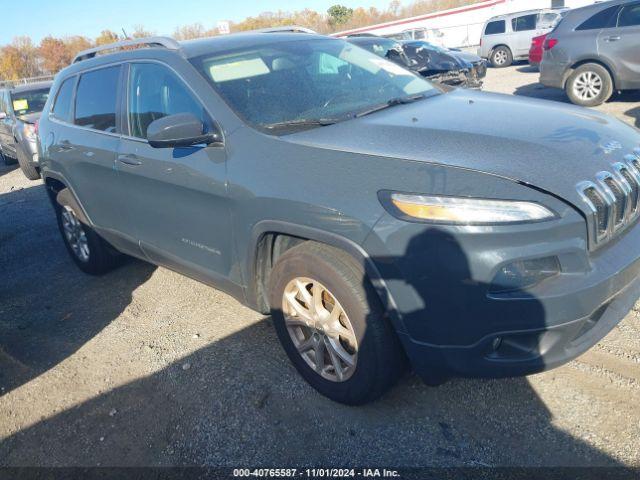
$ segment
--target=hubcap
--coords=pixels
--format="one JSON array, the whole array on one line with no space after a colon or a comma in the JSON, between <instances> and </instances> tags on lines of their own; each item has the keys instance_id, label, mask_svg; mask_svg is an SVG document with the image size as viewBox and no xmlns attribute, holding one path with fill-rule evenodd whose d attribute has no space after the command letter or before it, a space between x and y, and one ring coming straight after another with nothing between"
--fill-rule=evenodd
<instances>
[{"instance_id":1,"label":"hubcap","mask_svg":"<svg viewBox=\"0 0 640 480\"><path fill-rule=\"evenodd\" d=\"M298 352L309 366L325 379L336 382L344 382L354 374L357 361L358 342L354 331L345 311L332 293L320 283L308 278L298 277L289 282L283 294L283 311L287 330Z\"/></svg>"},{"instance_id":2,"label":"hubcap","mask_svg":"<svg viewBox=\"0 0 640 480\"><path fill-rule=\"evenodd\" d=\"M67 206L64 206L62 212L62 224L65 237L75 256L82 262L88 262L90 254L87 238L81 223L77 218L73 210Z\"/></svg>"},{"instance_id":3,"label":"hubcap","mask_svg":"<svg viewBox=\"0 0 640 480\"><path fill-rule=\"evenodd\" d=\"M601 77L596 72L588 71L580 74L575 81L573 88L574 93L579 99L587 101L592 100L601 94L603 87L603 82Z\"/></svg>"},{"instance_id":4,"label":"hubcap","mask_svg":"<svg viewBox=\"0 0 640 480\"><path fill-rule=\"evenodd\" d=\"M499 65L506 63L507 59L507 53L503 50L499 50L495 53L494 57L495 63Z\"/></svg>"}]
</instances>

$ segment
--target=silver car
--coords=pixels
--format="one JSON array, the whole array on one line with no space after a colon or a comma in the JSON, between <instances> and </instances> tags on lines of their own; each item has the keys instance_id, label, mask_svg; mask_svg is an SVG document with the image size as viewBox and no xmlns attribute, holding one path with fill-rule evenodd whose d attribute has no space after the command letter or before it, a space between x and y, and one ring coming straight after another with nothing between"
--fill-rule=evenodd
<instances>
[{"instance_id":1,"label":"silver car","mask_svg":"<svg viewBox=\"0 0 640 480\"><path fill-rule=\"evenodd\" d=\"M502 68L510 66L514 60L523 60L528 58L531 43L533 38L551 31L560 20L563 10L557 10L533 10L497 16L489 19L483 28L480 46L478 52L479 57L488 59L494 68Z\"/></svg>"},{"instance_id":2,"label":"silver car","mask_svg":"<svg viewBox=\"0 0 640 480\"><path fill-rule=\"evenodd\" d=\"M572 103L584 106L597 106L607 101L615 91L640 89L640 0L616 0L597 4L568 12L563 20L545 41L540 80L543 85L564 89Z\"/></svg>"}]
</instances>

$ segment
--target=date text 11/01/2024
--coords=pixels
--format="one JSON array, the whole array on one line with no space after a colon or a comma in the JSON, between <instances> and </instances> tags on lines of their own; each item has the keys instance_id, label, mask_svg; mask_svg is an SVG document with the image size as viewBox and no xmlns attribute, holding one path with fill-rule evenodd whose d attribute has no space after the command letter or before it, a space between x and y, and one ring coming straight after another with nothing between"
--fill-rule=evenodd
<instances>
[{"instance_id":1,"label":"date text 11/01/2024","mask_svg":"<svg viewBox=\"0 0 640 480\"><path fill-rule=\"evenodd\" d=\"M234 477L272 477L292 478L296 477L313 478L321 477L330 478L354 478L358 477L367 478L396 478L400 476L397 470L372 468L354 469L321 468L299 469L285 469L234 469L233 474Z\"/></svg>"}]
</instances>

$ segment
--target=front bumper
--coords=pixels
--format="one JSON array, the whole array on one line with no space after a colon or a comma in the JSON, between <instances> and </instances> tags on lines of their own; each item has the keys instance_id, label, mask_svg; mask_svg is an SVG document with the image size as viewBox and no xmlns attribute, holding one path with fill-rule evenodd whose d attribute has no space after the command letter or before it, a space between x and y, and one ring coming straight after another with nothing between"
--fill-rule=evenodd
<instances>
[{"instance_id":1,"label":"front bumper","mask_svg":"<svg viewBox=\"0 0 640 480\"><path fill-rule=\"evenodd\" d=\"M542 372L562 365L576 358L588 350L603 338L627 315L640 295L640 279L635 278L633 282L589 316L551 327L525 330L494 332L472 346L436 346L414 341L408 337L403 338L405 349L417 374L425 378L432 378L434 370L440 375L448 376L498 378L521 376Z\"/></svg>"},{"instance_id":2,"label":"front bumper","mask_svg":"<svg viewBox=\"0 0 640 480\"><path fill-rule=\"evenodd\" d=\"M558 366L580 355L600 340L624 318L640 295L640 225L636 226L597 252L587 253L584 219L570 214L554 226L524 225L498 229L469 229L407 223L386 215L377 224L364 246L373 258L393 302L396 329L416 373L427 378L434 375L496 378L532 374ZM543 258L557 256L563 272L527 289L496 294L492 289L492 280L500 267L520 259Z\"/></svg>"}]
</instances>

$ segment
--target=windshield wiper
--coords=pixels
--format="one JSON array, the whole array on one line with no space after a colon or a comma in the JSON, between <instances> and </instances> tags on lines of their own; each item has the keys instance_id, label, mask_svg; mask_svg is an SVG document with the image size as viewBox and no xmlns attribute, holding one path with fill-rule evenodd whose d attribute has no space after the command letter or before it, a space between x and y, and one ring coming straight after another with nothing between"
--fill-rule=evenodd
<instances>
[{"instance_id":1,"label":"windshield wiper","mask_svg":"<svg viewBox=\"0 0 640 480\"><path fill-rule=\"evenodd\" d=\"M360 112L355 115L356 119L394 106L412 103L419 100L426 98L425 94L412 95L414 96L400 97L394 98L382 104L374 106L366 110Z\"/></svg>"},{"instance_id":2,"label":"windshield wiper","mask_svg":"<svg viewBox=\"0 0 640 480\"><path fill-rule=\"evenodd\" d=\"M263 125L263 127L269 130L274 130L299 127L304 127L327 126L335 124L343 119L324 118L319 119L299 119L268 124Z\"/></svg>"}]
</instances>

